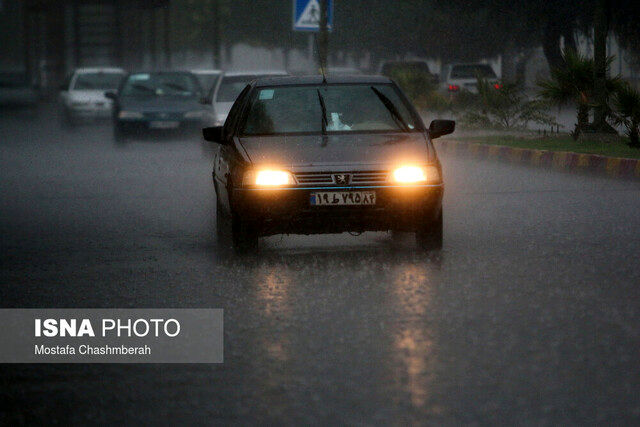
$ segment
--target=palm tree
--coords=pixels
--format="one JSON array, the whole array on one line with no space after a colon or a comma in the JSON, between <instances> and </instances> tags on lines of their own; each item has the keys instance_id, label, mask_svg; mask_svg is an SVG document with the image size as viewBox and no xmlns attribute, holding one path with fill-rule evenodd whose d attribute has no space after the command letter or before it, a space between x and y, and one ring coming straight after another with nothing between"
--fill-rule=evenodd
<instances>
[{"instance_id":1,"label":"palm tree","mask_svg":"<svg viewBox=\"0 0 640 427\"><path fill-rule=\"evenodd\" d=\"M552 69L550 78L539 82L539 95L545 100L558 105L565 105L572 102L577 106L577 121L575 130L573 134L576 139L589 125L589 110L593 106L594 88L595 84L594 77L594 60L572 50L567 50L563 53L564 65ZM619 86L619 77L607 78L606 85L607 93L610 93ZM614 57L608 57L606 65L608 71Z\"/></svg>"},{"instance_id":2,"label":"palm tree","mask_svg":"<svg viewBox=\"0 0 640 427\"><path fill-rule=\"evenodd\" d=\"M629 140L629 146L637 148L640 148L640 92L627 83L620 85L613 97L612 104L614 111L613 119L616 124L625 126Z\"/></svg>"}]
</instances>

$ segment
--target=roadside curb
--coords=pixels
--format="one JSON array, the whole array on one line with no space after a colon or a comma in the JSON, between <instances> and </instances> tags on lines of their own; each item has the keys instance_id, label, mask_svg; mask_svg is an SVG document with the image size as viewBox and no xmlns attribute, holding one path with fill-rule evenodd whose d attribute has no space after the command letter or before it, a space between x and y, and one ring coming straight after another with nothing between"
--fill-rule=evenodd
<instances>
[{"instance_id":1,"label":"roadside curb","mask_svg":"<svg viewBox=\"0 0 640 427\"><path fill-rule=\"evenodd\" d=\"M605 174L613 177L640 178L640 159L621 158L581 153L530 149L478 143L470 143L453 140L440 140L435 142L440 152L453 154L468 155L481 158L494 158L511 162L543 167L550 167L557 170Z\"/></svg>"}]
</instances>

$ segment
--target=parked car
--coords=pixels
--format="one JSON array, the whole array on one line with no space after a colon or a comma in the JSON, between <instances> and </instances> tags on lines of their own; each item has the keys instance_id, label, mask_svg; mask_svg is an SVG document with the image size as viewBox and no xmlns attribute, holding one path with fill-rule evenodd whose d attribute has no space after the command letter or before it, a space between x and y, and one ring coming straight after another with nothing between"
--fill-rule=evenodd
<instances>
[{"instance_id":1,"label":"parked car","mask_svg":"<svg viewBox=\"0 0 640 427\"><path fill-rule=\"evenodd\" d=\"M195 75L189 72L184 72L162 71L164 72L138 72L130 74L126 77L117 92L113 91L105 92L107 97L114 100L113 113L114 135L117 141L122 141L128 136L145 132L149 130L199 130L210 118L210 107L204 104L203 91L198 80Z\"/></svg>"},{"instance_id":2,"label":"parked car","mask_svg":"<svg viewBox=\"0 0 640 427\"><path fill-rule=\"evenodd\" d=\"M210 93L217 85L223 74L222 70L212 69L194 69L190 71L198 78L198 79L203 89L206 94Z\"/></svg>"},{"instance_id":3,"label":"parked car","mask_svg":"<svg viewBox=\"0 0 640 427\"><path fill-rule=\"evenodd\" d=\"M60 85L59 97L63 112L63 119L66 124L72 125L82 121L110 117L112 104L111 100L105 97L105 91L116 89L126 73L122 68L79 68L70 74L64 83Z\"/></svg>"},{"instance_id":4,"label":"parked car","mask_svg":"<svg viewBox=\"0 0 640 427\"><path fill-rule=\"evenodd\" d=\"M6 72L0 72L0 106L7 107L36 107L38 99L38 92L35 86L29 82L27 74L21 71L8 71Z\"/></svg>"},{"instance_id":5,"label":"parked car","mask_svg":"<svg viewBox=\"0 0 640 427\"><path fill-rule=\"evenodd\" d=\"M215 116L215 123L219 125L223 125L236 98L249 82L257 78L268 76L285 76L288 74L284 71L236 71L234 72L226 72L219 81L217 86L213 89L209 96Z\"/></svg>"},{"instance_id":6,"label":"parked car","mask_svg":"<svg viewBox=\"0 0 640 427\"><path fill-rule=\"evenodd\" d=\"M406 72L409 73L423 73L429 77L433 85L437 86L439 82L438 75L432 72L426 61L418 60L405 60L403 61L386 61L380 64L378 72L382 75L390 78L394 78L394 74Z\"/></svg>"},{"instance_id":7,"label":"parked car","mask_svg":"<svg viewBox=\"0 0 640 427\"><path fill-rule=\"evenodd\" d=\"M444 68L443 77L443 81L441 87L443 92L454 93L464 90L474 93L478 93L477 82L478 78L486 79L489 82L498 90L502 87L494 71L489 64L473 63L471 64L450 64Z\"/></svg>"},{"instance_id":8,"label":"parked car","mask_svg":"<svg viewBox=\"0 0 640 427\"><path fill-rule=\"evenodd\" d=\"M443 184L441 167L431 139L453 132L456 122L435 119L427 129L417 112L395 84L387 77L347 76L309 76L295 77L261 78L246 86L237 98L224 125L202 129L204 138L220 146L214 158L213 180L217 198L218 236L230 235L235 249L240 252L256 249L260 236L286 233L303 234L353 232L391 230L415 232L419 246L425 249L439 249L442 245L443 222L442 209Z\"/></svg>"}]
</instances>

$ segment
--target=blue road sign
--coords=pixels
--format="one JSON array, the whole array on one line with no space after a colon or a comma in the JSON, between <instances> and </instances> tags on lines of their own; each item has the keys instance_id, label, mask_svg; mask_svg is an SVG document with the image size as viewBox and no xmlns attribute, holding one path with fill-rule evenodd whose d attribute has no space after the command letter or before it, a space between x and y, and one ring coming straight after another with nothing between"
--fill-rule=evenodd
<instances>
[{"instance_id":1,"label":"blue road sign","mask_svg":"<svg viewBox=\"0 0 640 427\"><path fill-rule=\"evenodd\" d=\"M293 27L294 31L306 31L315 32L319 31L320 11L320 5L318 0L293 0ZM333 21L333 0L326 0L328 9L328 29L331 30Z\"/></svg>"}]
</instances>

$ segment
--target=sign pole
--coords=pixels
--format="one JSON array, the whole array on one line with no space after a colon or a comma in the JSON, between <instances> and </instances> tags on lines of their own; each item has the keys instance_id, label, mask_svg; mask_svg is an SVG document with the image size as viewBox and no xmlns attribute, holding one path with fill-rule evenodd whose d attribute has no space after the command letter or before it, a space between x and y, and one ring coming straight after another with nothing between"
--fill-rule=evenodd
<instances>
[{"instance_id":1,"label":"sign pole","mask_svg":"<svg viewBox=\"0 0 640 427\"><path fill-rule=\"evenodd\" d=\"M320 8L320 14L319 27L318 42L319 48L318 56L320 68L326 71L327 66L328 46L328 0L319 0Z\"/></svg>"}]
</instances>

